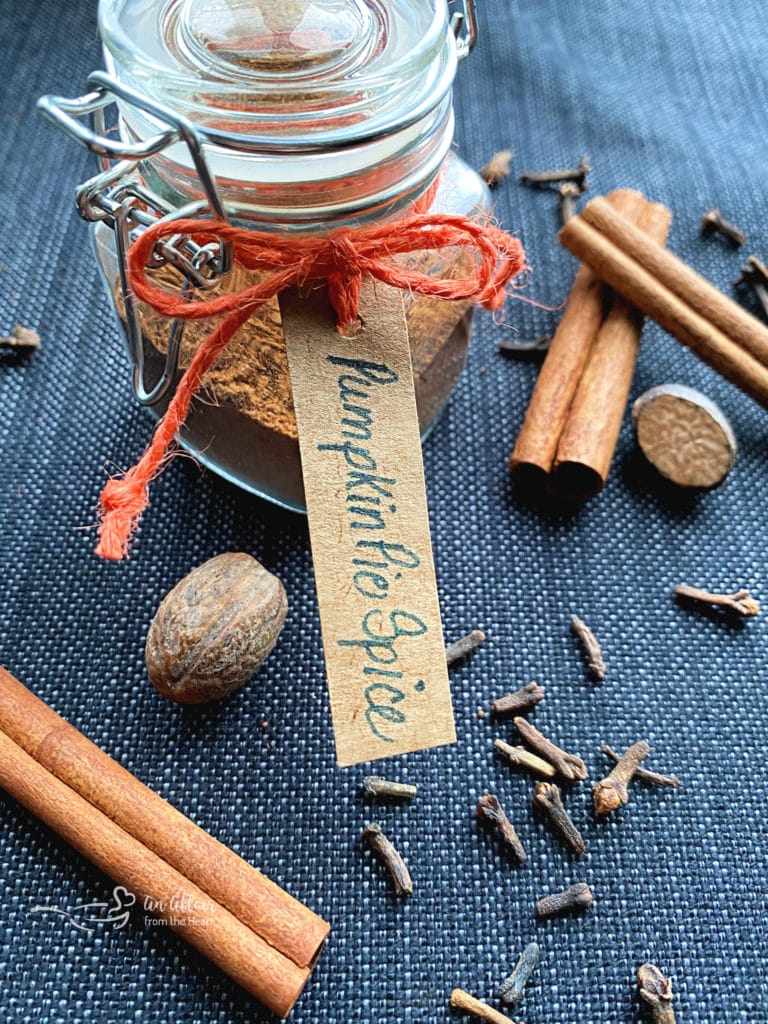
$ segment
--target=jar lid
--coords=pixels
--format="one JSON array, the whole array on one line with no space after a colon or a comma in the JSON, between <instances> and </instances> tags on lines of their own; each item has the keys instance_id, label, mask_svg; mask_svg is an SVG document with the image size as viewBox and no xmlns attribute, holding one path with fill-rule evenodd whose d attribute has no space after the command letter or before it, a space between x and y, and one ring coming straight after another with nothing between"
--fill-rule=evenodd
<instances>
[{"instance_id":1,"label":"jar lid","mask_svg":"<svg viewBox=\"0 0 768 1024\"><path fill-rule=\"evenodd\" d=\"M164 0L100 0L100 28L110 69L123 82L169 107L214 135L241 135L243 146L251 151L316 150L374 139L412 124L435 108L450 90L456 67L456 45L448 24L447 0Z\"/></svg>"}]
</instances>

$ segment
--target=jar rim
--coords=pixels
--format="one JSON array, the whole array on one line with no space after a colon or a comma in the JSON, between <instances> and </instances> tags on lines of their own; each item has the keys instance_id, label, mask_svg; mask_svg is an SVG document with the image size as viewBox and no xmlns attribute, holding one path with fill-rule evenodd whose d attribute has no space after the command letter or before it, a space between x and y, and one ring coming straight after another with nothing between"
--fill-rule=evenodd
<instances>
[{"instance_id":1,"label":"jar rim","mask_svg":"<svg viewBox=\"0 0 768 1024\"><path fill-rule=\"evenodd\" d=\"M251 152L294 152L357 144L389 134L417 121L442 101L452 86L457 64L456 40L449 26L447 0L364 0L367 5L394 20L406 7L418 36L417 45L403 46L407 38L394 39L402 27L400 22L389 25L392 39L373 59L350 75L322 75L300 79L252 75L240 81L211 77L159 58L161 41L154 39L155 51L135 36L144 30L135 13L131 33L126 26L127 12L143 9L148 27L151 8L154 30L159 31L163 18L180 10L180 0L170 0L164 5L138 0L99 0L99 25L108 66L116 77L134 89L179 112L216 143Z\"/></svg>"}]
</instances>

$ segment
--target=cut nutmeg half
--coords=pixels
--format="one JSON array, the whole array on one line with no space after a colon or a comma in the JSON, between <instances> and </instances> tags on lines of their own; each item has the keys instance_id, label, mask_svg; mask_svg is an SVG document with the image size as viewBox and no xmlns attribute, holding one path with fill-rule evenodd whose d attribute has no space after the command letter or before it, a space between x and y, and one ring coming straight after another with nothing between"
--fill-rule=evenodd
<instances>
[{"instance_id":1,"label":"cut nutmeg half","mask_svg":"<svg viewBox=\"0 0 768 1024\"><path fill-rule=\"evenodd\" d=\"M637 442L645 457L664 478L681 487L703 490L711 489L721 484L735 463L737 451L736 437L730 423L715 403L699 392L684 385L665 385L648 390L635 401L632 411L632 420Z\"/></svg>"}]
</instances>

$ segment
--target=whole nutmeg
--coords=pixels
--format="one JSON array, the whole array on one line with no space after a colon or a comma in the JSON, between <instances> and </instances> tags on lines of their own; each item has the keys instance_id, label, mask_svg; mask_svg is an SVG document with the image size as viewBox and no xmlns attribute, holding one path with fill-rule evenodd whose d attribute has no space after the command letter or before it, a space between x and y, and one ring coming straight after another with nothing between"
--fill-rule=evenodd
<instances>
[{"instance_id":1,"label":"whole nutmeg","mask_svg":"<svg viewBox=\"0 0 768 1024\"><path fill-rule=\"evenodd\" d=\"M285 620L288 606L284 588L280 580L246 553L228 553L214 557L193 570L166 595L159 607L148 632L145 650L147 668L152 683L163 696L180 703L203 703L227 696L243 686L273 649Z\"/></svg>"}]
</instances>

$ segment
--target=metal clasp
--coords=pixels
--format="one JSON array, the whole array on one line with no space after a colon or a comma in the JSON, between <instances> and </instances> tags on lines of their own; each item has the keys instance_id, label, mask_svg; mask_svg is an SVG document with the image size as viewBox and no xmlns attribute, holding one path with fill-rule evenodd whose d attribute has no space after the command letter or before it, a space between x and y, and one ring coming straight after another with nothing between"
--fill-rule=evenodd
<instances>
[{"instance_id":1,"label":"metal clasp","mask_svg":"<svg viewBox=\"0 0 768 1024\"><path fill-rule=\"evenodd\" d=\"M144 380L144 344L138 310L127 279L127 257L130 244L149 226L162 219L176 219L186 216L204 216L207 210L214 218L230 221L207 163L200 134L189 121L101 72L95 72L87 79L92 91L76 99L44 95L37 103L42 112L69 136L96 154L101 172L78 187L75 201L83 219L106 223L115 233L127 338L134 367L132 384L135 397L142 405L154 405L167 395L177 373L182 324L176 320L171 327L165 363L159 380L149 389ZM180 233L157 242L148 264L154 268L170 263L185 276L184 289L213 287L232 267L231 244L221 241L201 246ZM175 210L145 187L137 171L141 162L180 141L186 144L206 199ZM107 135L105 110L119 98L156 118L168 128L141 142L128 142ZM80 123L79 118L91 116L91 128Z\"/></svg>"},{"instance_id":2,"label":"metal clasp","mask_svg":"<svg viewBox=\"0 0 768 1024\"><path fill-rule=\"evenodd\" d=\"M164 398L174 383L178 368L182 335L185 321L177 319L170 326L165 361L159 379L148 389L145 379L144 341L138 305L128 279L128 253L131 244L140 233L159 218L147 211L155 198L138 182L128 182L115 197L106 197L115 207L113 222L117 246L119 276L124 307L126 336L133 363L132 390L137 401L144 406L153 406ZM170 264L183 274L182 296L193 288L204 289L213 287L220 279L221 246L215 242L201 247L184 235L178 234L162 240L153 250L148 266L155 268ZM164 220L201 215L203 203L193 203L175 211L157 210Z\"/></svg>"},{"instance_id":3,"label":"metal clasp","mask_svg":"<svg viewBox=\"0 0 768 1024\"><path fill-rule=\"evenodd\" d=\"M197 129L190 121L164 105L150 99L103 72L97 71L89 75L88 82L94 91L76 99L47 95L38 100L38 108L70 137L96 154L103 172L112 170L111 161L139 162L157 154L175 142L184 141L188 150L213 216L226 221L228 217L204 155L202 139ZM142 142L127 142L106 136L104 109L118 99L145 112L168 125L168 129ZM90 129L78 122L77 118L92 115L94 126Z\"/></svg>"},{"instance_id":4,"label":"metal clasp","mask_svg":"<svg viewBox=\"0 0 768 1024\"><path fill-rule=\"evenodd\" d=\"M460 61L466 58L474 47L477 40L477 21L474 0L462 0L460 10L456 10L452 13L450 25L456 39L457 56Z\"/></svg>"}]
</instances>

